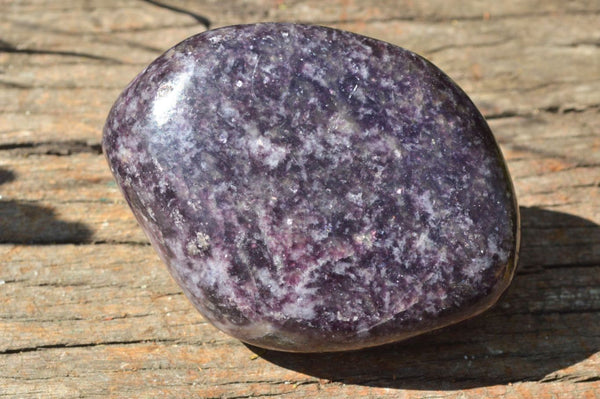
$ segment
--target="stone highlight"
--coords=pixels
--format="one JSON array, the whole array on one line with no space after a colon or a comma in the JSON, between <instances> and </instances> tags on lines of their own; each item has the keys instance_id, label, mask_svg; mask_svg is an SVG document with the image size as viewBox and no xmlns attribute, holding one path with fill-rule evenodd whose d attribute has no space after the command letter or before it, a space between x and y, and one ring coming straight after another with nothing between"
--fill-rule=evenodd
<instances>
[{"instance_id":1,"label":"stone highlight","mask_svg":"<svg viewBox=\"0 0 600 399\"><path fill-rule=\"evenodd\" d=\"M510 283L515 270L519 240L519 216L511 181L497 143L484 119L463 91L447 76L424 58L394 45L344 31L309 25L267 23L220 28L193 36L163 54L130 83L114 104L104 128L103 148L114 177L144 231L179 285L204 317L221 330L247 343L276 350L306 352L351 350L393 342L464 320L490 308Z\"/></svg>"}]
</instances>

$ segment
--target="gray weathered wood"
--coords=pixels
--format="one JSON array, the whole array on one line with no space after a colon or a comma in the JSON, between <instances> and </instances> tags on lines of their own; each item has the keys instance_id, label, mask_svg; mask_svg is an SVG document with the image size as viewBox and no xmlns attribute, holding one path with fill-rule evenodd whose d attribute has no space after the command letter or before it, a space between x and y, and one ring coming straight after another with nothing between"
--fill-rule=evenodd
<instances>
[{"instance_id":1,"label":"gray weathered wood","mask_svg":"<svg viewBox=\"0 0 600 399\"><path fill-rule=\"evenodd\" d=\"M80 1L54 0L0 1L0 397L38 398L113 397L201 397L212 398L291 397L479 398L483 397L600 398L600 5L596 0L564 1L511 0L502 2L311 0L203 0L102 0ZM488 119L507 160L522 209L523 239L519 272L510 290L494 309L467 322L383 348L343 354L291 355L250 348L212 328L190 305L146 241L111 177L99 147L103 120L118 93L152 59L186 37L211 27L268 20L318 23L362 33L406 47L431 59L463 87Z\"/></svg>"}]
</instances>

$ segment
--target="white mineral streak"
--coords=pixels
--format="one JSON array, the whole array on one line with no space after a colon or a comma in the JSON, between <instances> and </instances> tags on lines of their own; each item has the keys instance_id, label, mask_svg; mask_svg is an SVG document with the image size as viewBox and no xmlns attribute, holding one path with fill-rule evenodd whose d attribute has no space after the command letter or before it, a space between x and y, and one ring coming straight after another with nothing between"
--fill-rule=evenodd
<instances>
[{"instance_id":1,"label":"white mineral streak","mask_svg":"<svg viewBox=\"0 0 600 399\"><path fill-rule=\"evenodd\" d=\"M160 127L170 121L175 111L176 111L178 102L183 91L188 83L193 71L179 74L175 80L163 83L158 89L157 94L152 107L152 113L158 126Z\"/></svg>"}]
</instances>

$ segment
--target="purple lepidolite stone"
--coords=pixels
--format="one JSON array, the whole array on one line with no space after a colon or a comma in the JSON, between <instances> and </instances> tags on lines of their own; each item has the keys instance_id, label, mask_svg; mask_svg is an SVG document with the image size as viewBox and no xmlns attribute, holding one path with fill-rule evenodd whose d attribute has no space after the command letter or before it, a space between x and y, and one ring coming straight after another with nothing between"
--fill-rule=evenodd
<instances>
[{"instance_id":1,"label":"purple lepidolite stone","mask_svg":"<svg viewBox=\"0 0 600 399\"><path fill-rule=\"evenodd\" d=\"M515 269L519 230L518 210L506 166L489 128L471 101L450 79L428 61L402 48L355 34L322 27L291 24L259 24L221 28L193 36L163 54L130 83L113 106L104 129L103 147L112 171L141 226L180 286L204 317L221 330L251 344L280 350L308 352L350 350L392 342L463 320L490 308L510 283Z\"/></svg>"}]
</instances>

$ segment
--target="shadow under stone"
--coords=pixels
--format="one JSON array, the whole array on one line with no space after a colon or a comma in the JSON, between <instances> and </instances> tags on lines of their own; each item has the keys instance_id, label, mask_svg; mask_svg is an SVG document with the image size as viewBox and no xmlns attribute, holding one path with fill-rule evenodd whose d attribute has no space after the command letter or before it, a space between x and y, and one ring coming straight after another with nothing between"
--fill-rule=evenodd
<instances>
[{"instance_id":1,"label":"shadow under stone","mask_svg":"<svg viewBox=\"0 0 600 399\"><path fill-rule=\"evenodd\" d=\"M3 184L14 181L15 177L15 175L12 171L0 168L0 185Z\"/></svg>"},{"instance_id":2,"label":"shadow under stone","mask_svg":"<svg viewBox=\"0 0 600 399\"><path fill-rule=\"evenodd\" d=\"M600 287L600 262L600 226L590 221L569 214L542 209L521 207L522 229L521 262L512 285L495 307L481 315L458 324L394 344L352 352L309 354L285 353L247 346L261 357L279 366L330 381L376 387L425 390L450 390L489 386L519 381L553 379L553 373L582 361L600 350L600 314L593 303L581 304L576 295L562 297L562 276L568 273L583 273L581 286L573 288L584 294ZM583 236L581 241L568 242L571 233ZM557 247L563 248L562 254L553 251ZM579 251L586 254L582 260Z\"/></svg>"},{"instance_id":3,"label":"shadow under stone","mask_svg":"<svg viewBox=\"0 0 600 399\"><path fill-rule=\"evenodd\" d=\"M16 200L4 200L0 198L0 243L25 244L83 243L91 240L92 232L85 224L76 222L67 222L58 220L54 210L50 208ZM5 169L0 169L0 184L4 184L15 180L16 176L12 171Z\"/></svg>"}]
</instances>

